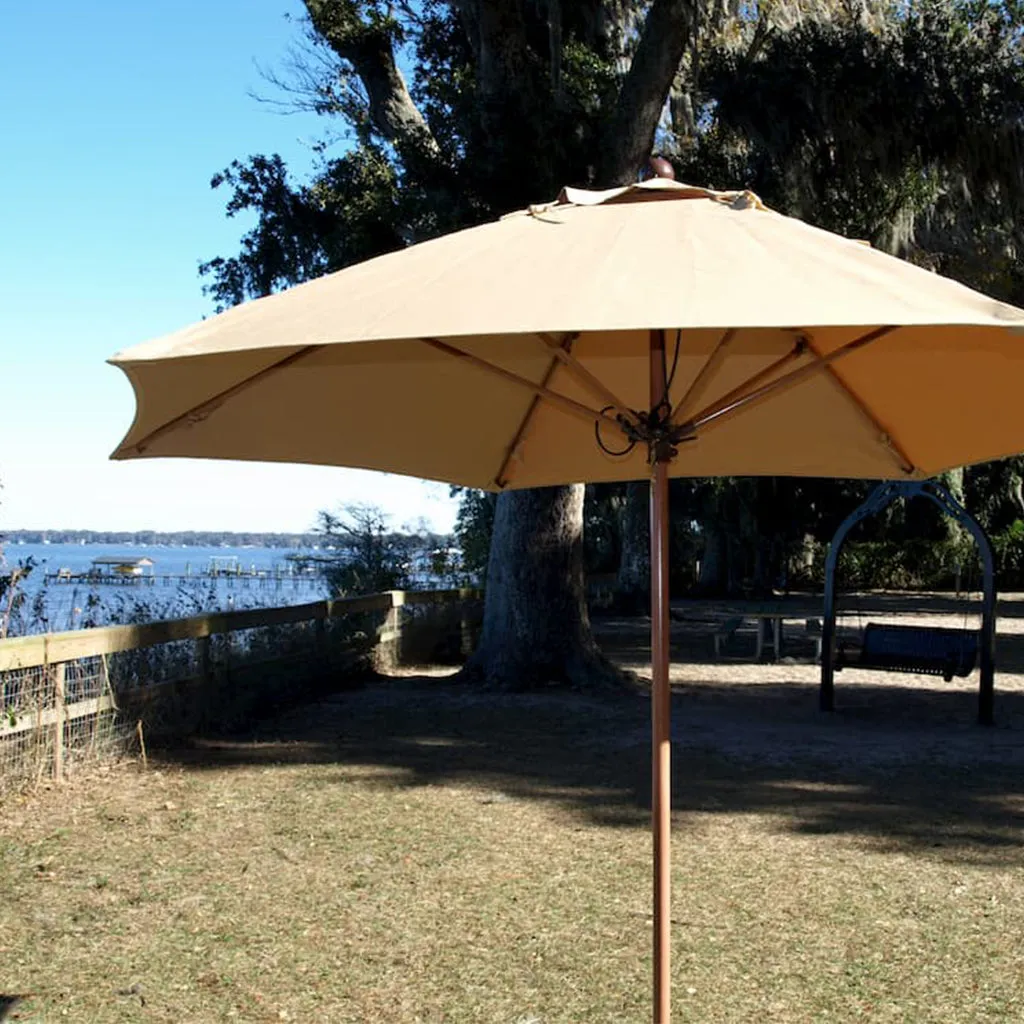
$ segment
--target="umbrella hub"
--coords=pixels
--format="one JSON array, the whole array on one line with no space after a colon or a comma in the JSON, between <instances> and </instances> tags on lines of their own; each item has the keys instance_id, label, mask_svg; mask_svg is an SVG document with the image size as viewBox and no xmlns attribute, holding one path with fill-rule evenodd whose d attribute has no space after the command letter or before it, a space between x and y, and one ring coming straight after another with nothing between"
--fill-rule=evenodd
<instances>
[{"instance_id":1,"label":"umbrella hub","mask_svg":"<svg viewBox=\"0 0 1024 1024\"><path fill-rule=\"evenodd\" d=\"M661 462L671 462L678 453L678 446L682 443L696 440L696 431L691 423L672 423L672 406L664 400L648 412L631 410L632 416L619 414L616 418L620 428L629 442L628 452L640 443L648 447L648 460L651 465Z\"/></svg>"}]
</instances>

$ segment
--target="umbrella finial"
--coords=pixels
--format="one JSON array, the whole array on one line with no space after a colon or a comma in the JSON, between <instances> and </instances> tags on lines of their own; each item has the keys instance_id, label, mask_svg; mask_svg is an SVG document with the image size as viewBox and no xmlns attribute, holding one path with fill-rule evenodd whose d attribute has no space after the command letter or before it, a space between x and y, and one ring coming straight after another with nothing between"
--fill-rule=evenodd
<instances>
[{"instance_id":1,"label":"umbrella finial","mask_svg":"<svg viewBox=\"0 0 1024 1024\"><path fill-rule=\"evenodd\" d=\"M675 180L675 171L671 162L666 158L659 154L653 154L649 160L647 170L650 176L658 178L666 178L671 180Z\"/></svg>"}]
</instances>

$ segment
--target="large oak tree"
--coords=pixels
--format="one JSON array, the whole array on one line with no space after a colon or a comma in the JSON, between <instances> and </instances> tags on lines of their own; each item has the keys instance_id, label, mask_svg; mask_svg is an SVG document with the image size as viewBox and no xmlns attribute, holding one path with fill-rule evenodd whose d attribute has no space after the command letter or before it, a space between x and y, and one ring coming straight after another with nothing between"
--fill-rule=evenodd
<instances>
[{"instance_id":1,"label":"large oak tree","mask_svg":"<svg viewBox=\"0 0 1024 1024\"><path fill-rule=\"evenodd\" d=\"M467 0L387 5L371 0L307 0L307 48L277 79L294 101L334 117L352 143L345 156L325 159L313 182L296 188L279 159L259 157L235 164L214 181L234 190L229 210L257 209L260 221L236 258L214 260L204 266L220 305L235 303L366 257L554 196L563 184L606 186L634 181L651 154L660 121L697 27L696 5L689 0L654 0L650 4L609 0ZM574 486L501 494L496 508L482 640L467 670L492 685L514 688L547 684L600 685L618 678L591 638L582 571L583 487Z\"/></svg>"},{"instance_id":2,"label":"large oak tree","mask_svg":"<svg viewBox=\"0 0 1024 1024\"><path fill-rule=\"evenodd\" d=\"M563 184L606 185L633 179L655 145L671 154L684 179L756 189L773 206L889 249L1017 302L1021 302L1022 95L1020 16L1013 5L932 0L913 8L886 0L789 0L753 5L627 0L456 0L387 6L361 0L307 0L307 47L278 78L288 101L313 107L346 134L351 145L340 157L329 146L312 181L295 186L279 158L256 157L234 165L214 180L231 188L230 212L251 208L260 216L238 256L205 265L216 300L227 305L439 233L467 226L556 193ZM580 564L582 515L579 489L501 495L496 512L484 639L471 668L492 683L513 687L564 680L584 685L614 677L590 640ZM824 537L864 488L831 482L782 480L677 483L674 500L704 536L703 583L710 589L773 584L786 553L807 532ZM643 484L628 487L620 502L621 588L636 608L646 601L646 493ZM997 485L1014 499L996 501L1013 515L1021 473L1013 467L967 478L968 497Z\"/></svg>"}]
</instances>

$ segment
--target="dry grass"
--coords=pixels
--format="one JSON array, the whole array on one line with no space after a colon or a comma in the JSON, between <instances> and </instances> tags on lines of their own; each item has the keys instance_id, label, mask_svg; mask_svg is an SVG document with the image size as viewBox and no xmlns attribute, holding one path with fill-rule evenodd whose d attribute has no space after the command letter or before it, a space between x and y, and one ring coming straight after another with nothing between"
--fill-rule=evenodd
<instances>
[{"instance_id":1,"label":"dry grass","mask_svg":"<svg viewBox=\"0 0 1024 1024\"><path fill-rule=\"evenodd\" d=\"M0 997L26 997L8 1010L11 1021L120 1021L485 1022L491 1024L645 1021L649 999L649 865L646 701L639 697L604 703L564 694L506 697L473 693L427 677L367 686L263 724L257 735L205 742L147 771L126 764L4 806L0 830ZM997 730L975 729L970 683L951 694L941 683L904 689L910 678L841 676L839 697L846 710L825 720L814 711L813 668L709 664L678 667L674 881L676 1018L694 1022L923 1021L944 1023L1017 1020L1024 1016L1024 743L1024 679L1004 675ZM606 632L626 661L639 641L626 625L610 623ZM698 657L701 642L683 635L679 644Z\"/></svg>"}]
</instances>

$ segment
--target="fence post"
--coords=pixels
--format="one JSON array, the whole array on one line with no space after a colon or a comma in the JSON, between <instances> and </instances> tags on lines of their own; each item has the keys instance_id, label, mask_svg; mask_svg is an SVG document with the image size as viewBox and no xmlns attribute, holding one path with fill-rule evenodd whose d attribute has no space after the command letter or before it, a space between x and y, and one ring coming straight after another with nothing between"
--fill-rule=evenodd
<instances>
[{"instance_id":1,"label":"fence post","mask_svg":"<svg viewBox=\"0 0 1024 1024\"><path fill-rule=\"evenodd\" d=\"M225 702L226 707L233 710L237 708L237 699L238 692L241 688L239 674L232 669L233 653L235 642L235 632L230 630L222 633L222 662L220 668L220 683L218 697ZM214 704L212 714L208 704L204 720L204 728L216 716L221 714L220 708L225 705Z\"/></svg>"},{"instance_id":2,"label":"fence post","mask_svg":"<svg viewBox=\"0 0 1024 1024\"><path fill-rule=\"evenodd\" d=\"M461 658L468 658L474 651L473 635L473 625L469 609L469 605L475 596L475 590L464 588L459 590L460 618L460 654Z\"/></svg>"},{"instance_id":3,"label":"fence post","mask_svg":"<svg viewBox=\"0 0 1024 1024\"><path fill-rule=\"evenodd\" d=\"M211 668L211 655L210 657L211 638L208 634L199 638L198 642L199 654L199 668L203 687L208 686L210 682Z\"/></svg>"},{"instance_id":4,"label":"fence post","mask_svg":"<svg viewBox=\"0 0 1024 1024\"><path fill-rule=\"evenodd\" d=\"M401 636L404 617L404 607L407 594L403 591L394 590L389 592L390 604L379 639L378 652L378 665L385 668L397 667L401 662Z\"/></svg>"},{"instance_id":5,"label":"fence post","mask_svg":"<svg viewBox=\"0 0 1024 1024\"><path fill-rule=\"evenodd\" d=\"M326 674L330 668L330 657L327 639L327 618L331 612L331 605L328 601L325 617L314 619L314 656L317 670Z\"/></svg>"},{"instance_id":6,"label":"fence post","mask_svg":"<svg viewBox=\"0 0 1024 1024\"><path fill-rule=\"evenodd\" d=\"M66 664L62 662L53 666L55 717L54 733L53 772L55 781L59 783L63 780L65 707L65 690Z\"/></svg>"},{"instance_id":7,"label":"fence post","mask_svg":"<svg viewBox=\"0 0 1024 1024\"><path fill-rule=\"evenodd\" d=\"M193 712L192 727L196 727L199 723L199 719L195 715L195 709L205 707L211 700L211 689L213 682L213 670L211 652L211 636L207 634L198 638L199 675L201 680L199 693L196 699L192 701ZM181 706L189 703L185 689L176 687L175 692L179 703L176 712L180 719L184 719L184 713Z\"/></svg>"}]
</instances>

